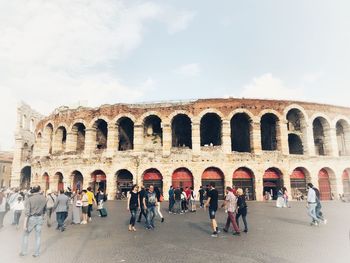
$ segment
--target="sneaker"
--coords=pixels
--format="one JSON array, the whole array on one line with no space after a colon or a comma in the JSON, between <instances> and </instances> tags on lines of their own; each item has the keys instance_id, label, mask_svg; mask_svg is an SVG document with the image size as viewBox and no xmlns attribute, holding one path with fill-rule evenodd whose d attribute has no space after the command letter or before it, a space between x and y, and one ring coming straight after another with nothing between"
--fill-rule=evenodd
<instances>
[{"instance_id":1,"label":"sneaker","mask_svg":"<svg viewBox=\"0 0 350 263\"><path fill-rule=\"evenodd\" d=\"M212 237L218 237L218 233L217 232L213 232L211 236Z\"/></svg>"},{"instance_id":2,"label":"sneaker","mask_svg":"<svg viewBox=\"0 0 350 263\"><path fill-rule=\"evenodd\" d=\"M240 236L240 232L234 232L233 235L236 236Z\"/></svg>"},{"instance_id":3,"label":"sneaker","mask_svg":"<svg viewBox=\"0 0 350 263\"><path fill-rule=\"evenodd\" d=\"M224 228L223 230L226 234L228 231L228 230Z\"/></svg>"},{"instance_id":4,"label":"sneaker","mask_svg":"<svg viewBox=\"0 0 350 263\"><path fill-rule=\"evenodd\" d=\"M164 218L162 218L161 220L162 224L164 222Z\"/></svg>"},{"instance_id":5,"label":"sneaker","mask_svg":"<svg viewBox=\"0 0 350 263\"><path fill-rule=\"evenodd\" d=\"M247 233L248 233L248 229L246 229L242 232Z\"/></svg>"}]
</instances>

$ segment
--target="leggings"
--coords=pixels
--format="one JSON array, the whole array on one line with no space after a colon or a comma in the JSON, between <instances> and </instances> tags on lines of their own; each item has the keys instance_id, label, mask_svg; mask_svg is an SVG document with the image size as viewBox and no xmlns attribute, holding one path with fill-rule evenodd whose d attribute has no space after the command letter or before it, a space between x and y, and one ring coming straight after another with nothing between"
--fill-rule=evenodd
<instances>
[{"instance_id":1,"label":"leggings","mask_svg":"<svg viewBox=\"0 0 350 263\"><path fill-rule=\"evenodd\" d=\"M159 218L163 218L163 216L160 209L160 203L159 201L157 206L156 213L161 217Z\"/></svg>"},{"instance_id":2,"label":"leggings","mask_svg":"<svg viewBox=\"0 0 350 263\"><path fill-rule=\"evenodd\" d=\"M236 222L238 227L239 225L239 217L242 216L243 221L245 228L245 230L249 230L248 229L246 218L246 213L237 213L236 216Z\"/></svg>"}]
</instances>

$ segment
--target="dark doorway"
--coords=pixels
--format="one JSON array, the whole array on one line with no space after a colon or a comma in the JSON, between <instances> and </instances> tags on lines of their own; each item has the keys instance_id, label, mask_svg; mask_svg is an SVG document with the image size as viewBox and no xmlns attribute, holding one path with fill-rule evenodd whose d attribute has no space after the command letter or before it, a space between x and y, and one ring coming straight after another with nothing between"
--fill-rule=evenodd
<instances>
[{"instance_id":1,"label":"dark doorway","mask_svg":"<svg viewBox=\"0 0 350 263\"><path fill-rule=\"evenodd\" d=\"M277 125L278 119L274 114L268 113L264 115L263 115L261 119L261 136L262 150L267 151L276 151L277 149Z\"/></svg>"},{"instance_id":2,"label":"dark doorway","mask_svg":"<svg viewBox=\"0 0 350 263\"><path fill-rule=\"evenodd\" d=\"M251 145L250 141L251 137L251 121L248 115L244 113L239 113L235 115L234 115L232 119L231 120L231 143L232 151L241 152L251 152Z\"/></svg>"},{"instance_id":3,"label":"dark doorway","mask_svg":"<svg viewBox=\"0 0 350 263\"><path fill-rule=\"evenodd\" d=\"M191 121L189 117L187 115L183 114L179 114L174 117L172 121L172 147L187 147L191 149L192 147L192 132Z\"/></svg>"},{"instance_id":4,"label":"dark doorway","mask_svg":"<svg viewBox=\"0 0 350 263\"><path fill-rule=\"evenodd\" d=\"M220 146L222 143L222 122L220 116L214 113L206 113L202 118L200 124L200 126L201 146Z\"/></svg>"}]
</instances>

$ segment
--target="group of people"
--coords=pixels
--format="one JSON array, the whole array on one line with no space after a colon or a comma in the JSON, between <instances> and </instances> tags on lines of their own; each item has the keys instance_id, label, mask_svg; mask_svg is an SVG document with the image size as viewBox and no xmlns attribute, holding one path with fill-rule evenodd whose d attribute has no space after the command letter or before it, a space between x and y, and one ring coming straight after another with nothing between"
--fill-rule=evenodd
<instances>
[{"instance_id":1,"label":"group of people","mask_svg":"<svg viewBox=\"0 0 350 263\"><path fill-rule=\"evenodd\" d=\"M189 212L187 211L193 212L197 211L196 210L196 206L195 202L196 198L196 195L193 189L193 187L187 187L183 188L170 186L170 188L168 192L169 196L169 213L178 214L183 214ZM200 195L200 201L202 205L203 200L201 194Z\"/></svg>"},{"instance_id":2,"label":"group of people","mask_svg":"<svg viewBox=\"0 0 350 263\"><path fill-rule=\"evenodd\" d=\"M282 188L278 190L277 194L276 207L279 208L283 208L287 207L290 208L289 199L289 195L286 187L282 187Z\"/></svg>"}]
</instances>

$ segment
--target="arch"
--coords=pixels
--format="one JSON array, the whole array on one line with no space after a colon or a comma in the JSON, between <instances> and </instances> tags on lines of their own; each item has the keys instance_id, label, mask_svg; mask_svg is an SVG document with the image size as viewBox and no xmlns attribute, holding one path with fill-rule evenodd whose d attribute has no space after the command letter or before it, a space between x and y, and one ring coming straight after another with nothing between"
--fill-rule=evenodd
<instances>
[{"instance_id":1,"label":"arch","mask_svg":"<svg viewBox=\"0 0 350 263\"><path fill-rule=\"evenodd\" d=\"M56 130L54 140L55 150L56 152L60 152L64 151L66 147L67 135L67 131L65 127L66 126L59 126Z\"/></svg>"},{"instance_id":2,"label":"arch","mask_svg":"<svg viewBox=\"0 0 350 263\"><path fill-rule=\"evenodd\" d=\"M183 167L176 169L172 174L172 184L174 188L178 188L178 187L182 188L189 187L193 187L193 177L192 172L188 169L184 167Z\"/></svg>"},{"instance_id":3,"label":"arch","mask_svg":"<svg viewBox=\"0 0 350 263\"><path fill-rule=\"evenodd\" d=\"M88 125L89 126L85 126L89 129L92 128L92 129L96 129L96 123L99 121L103 121L107 123L108 124L110 120L109 119L108 117L104 115L99 115L101 116L97 116L90 121Z\"/></svg>"},{"instance_id":4,"label":"arch","mask_svg":"<svg viewBox=\"0 0 350 263\"><path fill-rule=\"evenodd\" d=\"M144 129L143 133L144 141L144 147L147 148L153 149L154 148L159 148L162 146L163 142L163 135L162 122L159 116L155 115L151 114L153 115L148 115L143 121L143 125Z\"/></svg>"},{"instance_id":5,"label":"arch","mask_svg":"<svg viewBox=\"0 0 350 263\"><path fill-rule=\"evenodd\" d=\"M215 114L219 116L221 120L224 120L225 119L224 116L221 111L218 110L213 108L209 108L207 109L206 109L199 113L196 117L196 119L201 120L206 114L210 113Z\"/></svg>"},{"instance_id":6,"label":"arch","mask_svg":"<svg viewBox=\"0 0 350 263\"><path fill-rule=\"evenodd\" d=\"M194 119L193 114L190 113L190 112L183 110L176 110L174 111L168 115L167 119L167 121L168 119L170 124L176 116L179 115L186 115L190 120L192 124L192 121L193 117Z\"/></svg>"},{"instance_id":7,"label":"arch","mask_svg":"<svg viewBox=\"0 0 350 263\"><path fill-rule=\"evenodd\" d=\"M116 179L117 191L117 197L123 193L127 196L127 193L132 189L133 181L133 177L132 173L128 170L124 169L120 169L122 170L117 171L115 175Z\"/></svg>"},{"instance_id":8,"label":"arch","mask_svg":"<svg viewBox=\"0 0 350 263\"><path fill-rule=\"evenodd\" d=\"M31 184L31 168L30 166L26 166L21 169L20 178L20 188L23 189L29 189Z\"/></svg>"},{"instance_id":9,"label":"arch","mask_svg":"<svg viewBox=\"0 0 350 263\"><path fill-rule=\"evenodd\" d=\"M44 129L44 138L46 145L44 145L48 147L48 153L51 154L52 154L52 149L53 133L53 126L50 122L48 123L47 123Z\"/></svg>"},{"instance_id":10,"label":"arch","mask_svg":"<svg viewBox=\"0 0 350 263\"><path fill-rule=\"evenodd\" d=\"M302 167L296 167L292 172L290 176L291 188L291 194L293 199L301 200L305 197L307 196L307 185L306 187L307 182L311 182L311 177L309 172L306 168Z\"/></svg>"},{"instance_id":11,"label":"arch","mask_svg":"<svg viewBox=\"0 0 350 263\"><path fill-rule=\"evenodd\" d=\"M320 199L323 200L333 200L337 193L336 186L336 181L335 174L333 170L327 167L325 167L320 170L318 174L318 179L320 195Z\"/></svg>"},{"instance_id":12,"label":"arch","mask_svg":"<svg viewBox=\"0 0 350 263\"><path fill-rule=\"evenodd\" d=\"M232 151L241 152L251 152L252 139L252 120L248 114L246 113L236 113L231 119L230 123L231 129L231 147Z\"/></svg>"},{"instance_id":13,"label":"arch","mask_svg":"<svg viewBox=\"0 0 350 263\"><path fill-rule=\"evenodd\" d=\"M93 127L96 131L96 138L95 136L96 144L96 149L99 150L104 150L107 148L108 130L108 123L103 119L99 118L94 122Z\"/></svg>"},{"instance_id":14,"label":"arch","mask_svg":"<svg viewBox=\"0 0 350 263\"><path fill-rule=\"evenodd\" d=\"M246 114L251 121L254 121L256 118L252 112L247 109L241 108L237 109L236 109L231 112L230 113L227 117L230 121L235 115L240 114Z\"/></svg>"},{"instance_id":15,"label":"arch","mask_svg":"<svg viewBox=\"0 0 350 263\"><path fill-rule=\"evenodd\" d=\"M95 170L95 171L91 173L90 177L91 177L90 183L89 184L95 194L98 190L98 189L102 189L104 193L105 191L106 193L107 183L107 177L103 170Z\"/></svg>"},{"instance_id":16,"label":"arch","mask_svg":"<svg viewBox=\"0 0 350 263\"><path fill-rule=\"evenodd\" d=\"M73 180L72 181L72 190L75 191L79 191L83 190L84 184L84 178L81 172L76 170L74 171L73 171L71 175Z\"/></svg>"},{"instance_id":17,"label":"arch","mask_svg":"<svg viewBox=\"0 0 350 263\"><path fill-rule=\"evenodd\" d=\"M208 112L210 113L207 113L201 118L200 123L200 145L203 146L221 146L222 144L222 118L216 113Z\"/></svg>"},{"instance_id":18,"label":"arch","mask_svg":"<svg viewBox=\"0 0 350 263\"><path fill-rule=\"evenodd\" d=\"M150 169L145 170L142 177L143 179L143 184L147 190L147 187L148 189L150 185L153 185L159 189L162 194L163 190L163 177L159 170L158 170L154 168L150 168Z\"/></svg>"},{"instance_id":19,"label":"arch","mask_svg":"<svg viewBox=\"0 0 350 263\"><path fill-rule=\"evenodd\" d=\"M277 111L272 109L265 109L263 110L259 113L257 117L261 120L262 117L267 114L275 115L277 119L282 121L285 120L283 116Z\"/></svg>"},{"instance_id":20,"label":"arch","mask_svg":"<svg viewBox=\"0 0 350 263\"><path fill-rule=\"evenodd\" d=\"M122 117L117 121L118 133L118 151L123 151L132 150L134 147L134 123L130 118L126 117Z\"/></svg>"},{"instance_id":21,"label":"arch","mask_svg":"<svg viewBox=\"0 0 350 263\"><path fill-rule=\"evenodd\" d=\"M255 192L254 181L255 177L253 171L250 169L246 167L240 167L233 172L232 179L232 187L236 189L241 188L244 192L247 200L254 200L256 199Z\"/></svg>"},{"instance_id":22,"label":"arch","mask_svg":"<svg viewBox=\"0 0 350 263\"><path fill-rule=\"evenodd\" d=\"M71 130L73 134L74 138L75 146L75 151L80 152L84 151L85 147L86 130L86 126L81 122L77 122L72 126Z\"/></svg>"},{"instance_id":23,"label":"arch","mask_svg":"<svg viewBox=\"0 0 350 263\"><path fill-rule=\"evenodd\" d=\"M60 172L56 172L54 176L54 178L57 183L57 191L65 190L64 189L64 178L62 173Z\"/></svg>"},{"instance_id":24,"label":"arch","mask_svg":"<svg viewBox=\"0 0 350 263\"><path fill-rule=\"evenodd\" d=\"M282 188L283 184L283 175L280 169L279 169L275 167L272 167L267 169L264 173L263 178L263 194L267 199L269 196L274 200L278 199L277 198L277 193L280 188Z\"/></svg>"},{"instance_id":25,"label":"arch","mask_svg":"<svg viewBox=\"0 0 350 263\"><path fill-rule=\"evenodd\" d=\"M205 169L203 173L202 174L202 181L201 181L203 186L209 185L212 181L213 182L215 183L215 187L217 190L219 194L219 199L223 199L225 190L224 187L224 183L225 177L224 179L224 174L221 169L220 169L216 167L210 167L206 169Z\"/></svg>"},{"instance_id":26,"label":"arch","mask_svg":"<svg viewBox=\"0 0 350 263\"><path fill-rule=\"evenodd\" d=\"M137 125L144 125L146 120L150 117L153 116L155 116L159 118L160 119L162 119L158 116L161 116L158 112L154 111L148 111L144 113L137 119L138 120L134 123ZM162 123L162 120L161 121Z\"/></svg>"},{"instance_id":27,"label":"arch","mask_svg":"<svg viewBox=\"0 0 350 263\"><path fill-rule=\"evenodd\" d=\"M336 126L336 130L337 142L338 146L339 156L346 156L350 155L350 128L349 124L346 120L342 119L340 120L338 120L335 126Z\"/></svg>"},{"instance_id":28,"label":"arch","mask_svg":"<svg viewBox=\"0 0 350 263\"><path fill-rule=\"evenodd\" d=\"M261 135L261 140L262 150L265 151L276 151L278 148L278 135L279 119L276 114L271 113L267 113L262 116L260 121Z\"/></svg>"},{"instance_id":29,"label":"arch","mask_svg":"<svg viewBox=\"0 0 350 263\"><path fill-rule=\"evenodd\" d=\"M343 191L343 195L342 197L346 200L350 200L350 168L348 168L344 170L342 176Z\"/></svg>"},{"instance_id":30,"label":"arch","mask_svg":"<svg viewBox=\"0 0 350 263\"><path fill-rule=\"evenodd\" d=\"M130 113L121 113L119 114L113 118L113 121L112 119L111 123L115 123L117 124L119 123L121 119L125 118L129 118L133 123L137 123L135 122L137 121L135 116Z\"/></svg>"},{"instance_id":31,"label":"arch","mask_svg":"<svg viewBox=\"0 0 350 263\"><path fill-rule=\"evenodd\" d=\"M304 154L304 150L302 141L298 134L291 133L289 134L288 135L288 140L289 150L289 154L302 155Z\"/></svg>"},{"instance_id":32,"label":"arch","mask_svg":"<svg viewBox=\"0 0 350 263\"><path fill-rule=\"evenodd\" d=\"M46 171L42 176L42 184L43 188L42 190L46 192L46 191L50 189L50 178L48 173Z\"/></svg>"},{"instance_id":33,"label":"arch","mask_svg":"<svg viewBox=\"0 0 350 263\"><path fill-rule=\"evenodd\" d=\"M301 114L305 120L306 124L308 121L308 115L303 107L297 104L292 104L290 105L285 108L284 109L283 114L285 119L288 121L288 116L287 118L288 113L292 110L295 110L301 113Z\"/></svg>"},{"instance_id":34,"label":"arch","mask_svg":"<svg viewBox=\"0 0 350 263\"><path fill-rule=\"evenodd\" d=\"M187 116L189 115L181 114L177 114L177 115L173 117L171 121L172 139L172 147L183 147L183 148L187 147L191 149L192 149L192 130L191 119Z\"/></svg>"},{"instance_id":35,"label":"arch","mask_svg":"<svg viewBox=\"0 0 350 263\"><path fill-rule=\"evenodd\" d=\"M304 148L307 144L307 116L304 110L300 107L292 107L286 112L287 126L289 138L289 146L290 154L300 154L300 155L304 154Z\"/></svg>"},{"instance_id":36,"label":"arch","mask_svg":"<svg viewBox=\"0 0 350 263\"><path fill-rule=\"evenodd\" d=\"M323 117L318 117L314 119L312 123L313 127L313 132L316 155L317 154L321 156L325 155L329 155L331 154L331 150L330 129L330 125L328 121Z\"/></svg>"}]
</instances>

